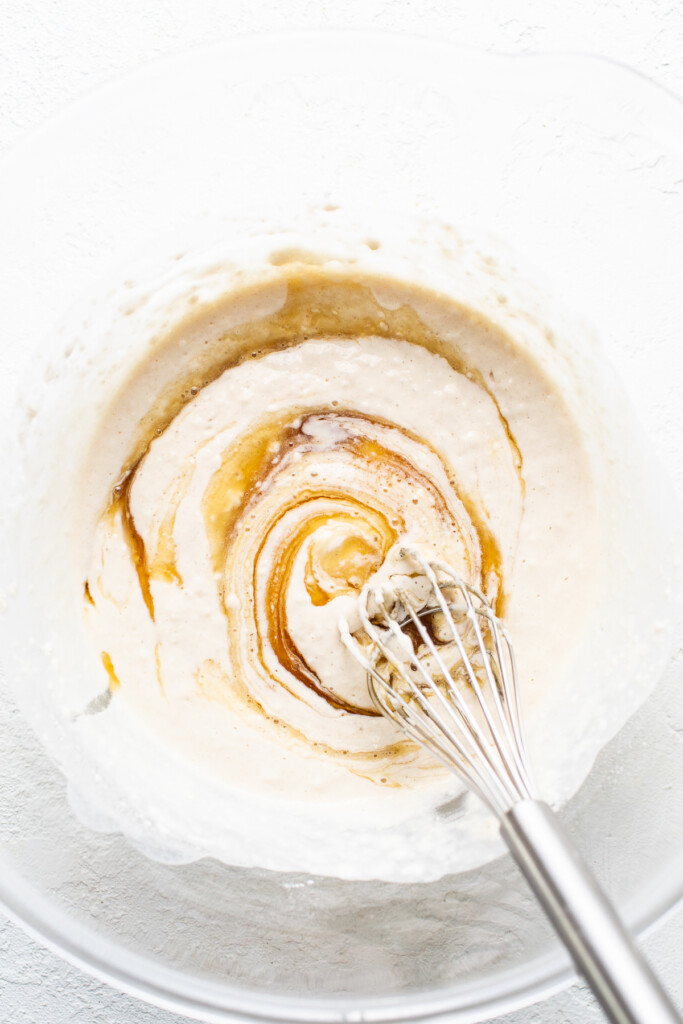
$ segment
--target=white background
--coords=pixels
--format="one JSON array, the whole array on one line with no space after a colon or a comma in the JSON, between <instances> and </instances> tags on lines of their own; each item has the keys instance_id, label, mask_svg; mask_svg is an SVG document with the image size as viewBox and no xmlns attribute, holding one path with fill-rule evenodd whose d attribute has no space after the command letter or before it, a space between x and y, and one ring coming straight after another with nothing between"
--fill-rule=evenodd
<instances>
[{"instance_id":1,"label":"white background","mask_svg":"<svg viewBox=\"0 0 683 1024\"><path fill-rule=\"evenodd\" d=\"M505 51L579 50L597 53L628 63L683 96L683 6L675 0L491 0L115 0L0 0L0 154L24 133L85 90L156 57L220 38L265 29L331 26L370 27L430 34L483 48ZM146 1006L80 974L0 918L0 1024L185 1024L182 1018ZM584 987L577 986L540 1006L505 1017L502 1024L595 1024L603 1019ZM646 940L645 949L679 1004L683 1008L683 908Z\"/></svg>"}]
</instances>

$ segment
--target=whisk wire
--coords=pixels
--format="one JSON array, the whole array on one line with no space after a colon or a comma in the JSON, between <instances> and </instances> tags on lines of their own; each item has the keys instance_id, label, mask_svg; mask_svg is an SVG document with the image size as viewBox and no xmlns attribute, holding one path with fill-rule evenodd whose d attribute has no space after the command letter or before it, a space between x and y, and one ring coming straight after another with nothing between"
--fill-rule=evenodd
<instances>
[{"instance_id":1,"label":"whisk wire","mask_svg":"<svg viewBox=\"0 0 683 1024\"><path fill-rule=\"evenodd\" d=\"M515 682L515 668L512 662L513 679L508 679L506 662L500 641L500 634L504 629L485 596L478 588L466 583L446 563L439 561L429 563L418 551L406 551L420 567L432 584L441 610L447 618L459 651L468 672L468 677L490 730L493 741L500 756L514 776L514 780L524 796L531 797L533 789L525 762L525 749L522 735L518 688ZM465 656L464 645L436 576L435 569L445 574L464 599L468 617L476 636L478 649L483 656L482 662L498 721L494 720L476 672L472 668L470 658ZM480 618L487 620L495 648L495 661L489 656L480 624ZM512 648L506 633L508 651L512 657ZM473 606L472 595L479 601L478 607ZM499 678L494 674L494 665L498 668ZM498 725L505 736L500 736Z\"/></svg>"},{"instance_id":2,"label":"whisk wire","mask_svg":"<svg viewBox=\"0 0 683 1024\"><path fill-rule=\"evenodd\" d=\"M390 665L399 673L403 682L426 717L426 721L407 714L408 708L405 701L391 685L371 665L373 682L378 683L389 701L380 703L380 710L389 710L393 718L400 717L402 726L415 729L420 725L427 726L434 723L442 734L457 747L459 753L471 762L473 751L464 747L453 730L454 725L463 739L467 740L466 731L463 727L463 719L454 715L420 660L415 660L416 667L424 683L435 694L450 717L452 725L445 721L441 714L429 704L422 691L411 677L405 673L405 666L385 644L366 612L361 609L361 617L365 631ZM400 639L404 635L397 624L382 607L380 613L385 625L393 635ZM488 783L495 788L500 784L494 774L488 771ZM441 743L431 727L427 729L434 742Z\"/></svg>"},{"instance_id":3,"label":"whisk wire","mask_svg":"<svg viewBox=\"0 0 683 1024\"><path fill-rule=\"evenodd\" d=\"M342 622L342 640L368 672L369 690L375 706L448 768L461 775L482 800L498 814L503 814L521 799L532 797L533 788L526 765L512 649L506 632L482 591L466 582L444 561L429 561L413 549L403 549L402 556L411 559L430 589L427 601L415 599L405 587L364 588L358 604L362 630L370 646L366 653ZM430 625L433 616L442 616L446 640L441 642ZM405 629L409 623L423 647L417 653ZM449 661L457 653L457 673Z\"/></svg>"},{"instance_id":4,"label":"whisk wire","mask_svg":"<svg viewBox=\"0 0 683 1024\"><path fill-rule=\"evenodd\" d=\"M484 698L479 678L474 669L443 593L433 569L421 555L414 553L414 557L433 586L437 602L450 627L471 686L484 717L494 744L501 758L505 758L507 753L501 742L500 736L487 702ZM486 650L484 640L471 597L465 586L461 586L459 577L453 577L453 582L463 595L467 609L466 613L475 633L479 650L482 654L483 668L502 728L507 732L507 724L500 703L497 681L492 672L490 660L485 654ZM514 798L514 789L510 795Z\"/></svg>"},{"instance_id":5,"label":"whisk wire","mask_svg":"<svg viewBox=\"0 0 683 1024\"><path fill-rule=\"evenodd\" d=\"M366 669L375 685L369 687L372 700L378 710L397 724L414 740L429 750L438 761L448 769L453 770L453 747L463 762L471 764L471 771L467 780L472 789L486 805L495 811L497 805L493 804L488 794L487 787L491 780L483 777L476 762L472 760L472 751L465 748L456 735L443 724L437 723L437 728L433 728L429 717L422 721L406 716L401 706L402 700L396 698L396 693L369 660L362 658L355 642L351 636L346 623L341 623L341 631L342 639ZM422 703L425 699L418 689L415 698ZM381 700L380 691L388 700ZM445 747L443 741L444 737L446 741Z\"/></svg>"},{"instance_id":6,"label":"whisk wire","mask_svg":"<svg viewBox=\"0 0 683 1024\"><path fill-rule=\"evenodd\" d=\"M520 777L520 781L530 797L535 789L530 772L521 722L521 709L516 681L516 668L513 648L507 631L498 618L486 607L480 611L489 621L496 650L497 662L502 675L501 686L507 698L501 701L505 715L505 720L513 736L509 738L511 751L517 749L521 756L514 758L514 766ZM505 644L504 651L501 639ZM508 678L508 665L510 673Z\"/></svg>"},{"instance_id":7,"label":"whisk wire","mask_svg":"<svg viewBox=\"0 0 683 1024\"><path fill-rule=\"evenodd\" d=\"M475 745L468 751L470 772L473 764L478 764L477 758L481 759L480 763L490 787L502 791L502 795L511 796L505 793L506 788L505 782L489 763L486 739L475 718L469 713L456 682L429 634L409 603L406 609L420 636L435 660L446 686L447 700L443 687L437 686L433 678L425 669L421 659L416 659L416 664L430 691L447 711L453 721L467 740ZM454 714L453 704L457 710Z\"/></svg>"}]
</instances>

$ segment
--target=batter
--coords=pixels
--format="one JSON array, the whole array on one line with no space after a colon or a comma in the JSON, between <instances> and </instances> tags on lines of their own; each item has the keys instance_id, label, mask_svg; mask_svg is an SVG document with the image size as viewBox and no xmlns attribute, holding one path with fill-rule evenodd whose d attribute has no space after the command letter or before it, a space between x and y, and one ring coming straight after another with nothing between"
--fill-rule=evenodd
<instances>
[{"instance_id":1,"label":"batter","mask_svg":"<svg viewBox=\"0 0 683 1024\"><path fill-rule=\"evenodd\" d=\"M599 752L649 694L667 657L678 580L672 568L672 501L618 384L590 334L562 315L506 264L442 226L386 228L371 240L331 213L334 223L311 221L306 249L295 232L227 235L219 245L156 254L84 299L63 323L63 357L32 378L20 437L25 452L18 601L35 624L35 643L16 650L15 689L20 706L67 779L72 809L91 828L121 832L149 857L174 863L212 856L229 864L355 879L419 882L479 865L503 852L496 821L460 783L374 711L362 671L340 641L338 619L353 621L362 585L413 571L399 557L403 544L446 560L488 595L514 640L529 757L541 796L557 807L577 791Z\"/></svg>"},{"instance_id":2,"label":"batter","mask_svg":"<svg viewBox=\"0 0 683 1024\"><path fill-rule=\"evenodd\" d=\"M85 479L91 484L111 462L112 439L125 432L131 388L156 397L113 477L92 537L88 571L83 583L83 612L108 678L107 691L89 707L90 714L117 719L117 732L131 718L181 764L206 777L198 786L223 790L228 804L205 851L240 861L250 844L249 824L230 821L231 799L258 798L277 820L286 817L287 850L274 837L255 858L265 866L373 874L362 835L377 828L396 829L431 812L454 794L457 783L373 710L363 672L339 642L338 619L354 615L359 589L379 571L408 572L397 553L405 541L446 559L485 591L514 630L526 701L531 707L556 680L568 640L548 627L566 608L584 603L594 587L598 531L597 508L583 436L561 393L536 360L481 315L442 296L399 282L300 267L263 286L232 296L180 326L136 372L105 414ZM398 856L384 853L381 874L406 876L399 843ZM195 826L191 802L176 809L185 841ZM226 331L235 307L249 303L250 320ZM339 827L350 832L343 867L334 851ZM321 843L318 833L331 813L336 824ZM84 504L103 500L90 489ZM468 862L466 843L457 858Z\"/></svg>"}]
</instances>

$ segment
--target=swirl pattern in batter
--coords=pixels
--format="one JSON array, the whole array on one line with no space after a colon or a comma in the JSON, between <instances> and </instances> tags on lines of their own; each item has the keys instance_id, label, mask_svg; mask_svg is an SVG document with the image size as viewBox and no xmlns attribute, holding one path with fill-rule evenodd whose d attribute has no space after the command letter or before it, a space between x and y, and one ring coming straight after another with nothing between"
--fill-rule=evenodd
<instances>
[{"instance_id":1,"label":"swirl pattern in batter","mask_svg":"<svg viewBox=\"0 0 683 1024\"><path fill-rule=\"evenodd\" d=\"M103 421L103 436L117 432L128 446L117 467L109 457L110 491L99 507L84 590L87 622L108 674L110 700L97 704L142 721L151 742L224 793L238 793L287 810L309 853L259 859L265 865L327 870L310 854L310 807L345 807L362 829L407 819L428 789L432 808L454 790L451 778L375 712L363 674L338 640L339 615L352 616L357 593L376 574L405 574L398 550L405 540L449 561L487 593L515 630L529 701L547 679L564 641L552 636L530 644L529 614L541 621L591 585L591 555L596 533L589 467L579 430L561 394L535 360L494 324L449 299L403 284L310 267L283 270L277 278L249 290L247 320L233 312L246 297L232 295L180 325L137 369L126 392L115 398ZM130 430L131 394L139 397L135 431ZM562 561L562 574L548 574L548 565ZM210 842L208 852L236 859ZM93 460L112 447L94 445ZM192 813L183 808L185 833Z\"/></svg>"}]
</instances>

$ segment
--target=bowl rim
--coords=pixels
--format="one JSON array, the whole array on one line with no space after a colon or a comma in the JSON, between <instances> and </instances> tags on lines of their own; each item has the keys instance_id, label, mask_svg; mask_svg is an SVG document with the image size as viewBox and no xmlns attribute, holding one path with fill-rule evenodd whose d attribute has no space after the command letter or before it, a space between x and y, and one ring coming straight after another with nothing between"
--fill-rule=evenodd
<instances>
[{"instance_id":1,"label":"bowl rim","mask_svg":"<svg viewBox=\"0 0 683 1024\"><path fill-rule=\"evenodd\" d=\"M497 990L481 998L480 985L473 985L471 990L459 984L456 998L447 987L397 996L312 998L268 993L217 984L163 966L102 937L61 910L14 871L4 869L0 891L0 909L27 934L77 968L120 991L158 1007L212 1024L252 1024L256 1022L284 1024L321 1024L420 1021L476 1024L543 1001L579 980L567 953L561 948L534 959L522 968L507 969L495 975ZM624 920L640 939L683 905L683 881L673 902L662 888L646 912L637 913L635 904L621 909ZM473 1002L469 994L480 997Z\"/></svg>"}]
</instances>

